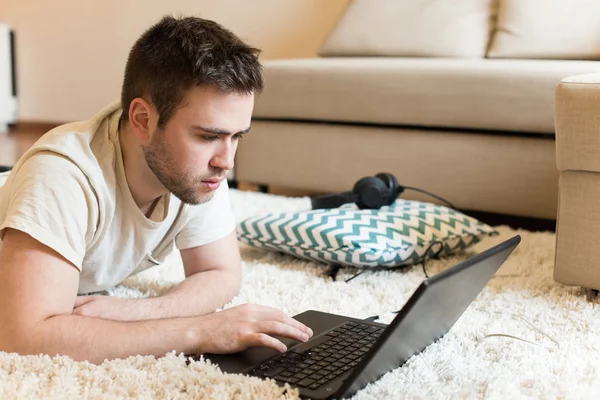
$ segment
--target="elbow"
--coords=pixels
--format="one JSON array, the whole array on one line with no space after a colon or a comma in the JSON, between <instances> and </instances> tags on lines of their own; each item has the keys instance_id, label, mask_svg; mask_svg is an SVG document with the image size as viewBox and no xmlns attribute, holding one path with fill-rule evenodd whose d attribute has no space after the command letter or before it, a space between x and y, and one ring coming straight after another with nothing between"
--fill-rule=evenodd
<instances>
[{"instance_id":1,"label":"elbow","mask_svg":"<svg viewBox=\"0 0 600 400\"><path fill-rule=\"evenodd\" d=\"M0 329L0 351L8 353L16 353L22 355L26 355L35 354L35 347L31 340L33 337L32 330L26 328L15 324L5 323Z\"/></svg>"},{"instance_id":2,"label":"elbow","mask_svg":"<svg viewBox=\"0 0 600 400\"><path fill-rule=\"evenodd\" d=\"M52 340L48 340L49 333L51 332L47 330L47 322L54 319L52 317L48 317L38 321L29 320L25 321L14 321L5 323L0 326L0 351L8 353L15 353L21 355L36 355L43 354L52 355L63 354L68 355L52 344Z\"/></svg>"},{"instance_id":3,"label":"elbow","mask_svg":"<svg viewBox=\"0 0 600 400\"><path fill-rule=\"evenodd\" d=\"M22 350L22 346L19 346L16 342L16 341L3 335L0 335L0 352L9 353L13 353L24 354Z\"/></svg>"}]
</instances>

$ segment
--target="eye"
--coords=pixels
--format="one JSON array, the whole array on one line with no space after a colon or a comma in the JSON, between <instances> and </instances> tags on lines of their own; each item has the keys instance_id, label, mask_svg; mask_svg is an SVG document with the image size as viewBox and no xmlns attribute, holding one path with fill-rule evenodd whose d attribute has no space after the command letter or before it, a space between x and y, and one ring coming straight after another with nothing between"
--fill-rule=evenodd
<instances>
[{"instance_id":1,"label":"eye","mask_svg":"<svg viewBox=\"0 0 600 400\"><path fill-rule=\"evenodd\" d=\"M219 140L219 136L217 135L204 135L200 137L207 142L211 142Z\"/></svg>"},{"instance_id":2,"label":"eye","mask_svg":"<svg viewBox=\"0 0 600 400\"><path fill-rule=\"evenodd\" d=\"M245 136L245 134L241 133L239 133L233 136L235 137L233 138L238 139L243 139Z\"/></svg>"}]
</instances>

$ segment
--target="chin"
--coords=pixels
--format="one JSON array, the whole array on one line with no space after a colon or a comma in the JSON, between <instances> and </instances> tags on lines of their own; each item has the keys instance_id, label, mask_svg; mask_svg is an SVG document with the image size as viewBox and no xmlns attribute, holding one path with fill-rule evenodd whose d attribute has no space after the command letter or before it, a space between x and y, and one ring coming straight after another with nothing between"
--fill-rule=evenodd
<instances>
[{"instance_id":1,"label":"chin","mask_svg":"<svg viewBox=\"0 0 600 400\"><path fill-rule=\"evenodd\" d=\"M214 196L214 192L207 193L203 192L196 195L193 199L188 199L192 201L184 201L184 203L195 205L203 204L208 202L211 201Z\"/></svg>"},{"instance_id":2,"label":"chin","mask_svg":"<svg viewBox=\"0 0 600 400\"><path fill-rule=\"evenodd\" d=\"M186 204L193 205L197 205L209 202L214 197L215 191L207 191L199 190L195 188L197 190L187 190L183 191L175 190L171 190L171 193L181 201Z\"/></svg>"}]
</instances>

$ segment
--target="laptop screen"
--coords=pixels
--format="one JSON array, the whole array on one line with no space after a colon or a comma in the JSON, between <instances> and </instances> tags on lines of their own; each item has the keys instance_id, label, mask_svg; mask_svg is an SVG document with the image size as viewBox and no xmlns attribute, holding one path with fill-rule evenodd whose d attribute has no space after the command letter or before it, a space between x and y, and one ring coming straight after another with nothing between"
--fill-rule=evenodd
<instances>
[{"instance_id":1,"label":"laptop screen","mask_svg":"<svg viewBox=\"0 0 600 400\"><path fill-rule=\"evenodd\" d=\"M361 389L367 384L376 380L384 374L402 365L412 356L419 353L446 334L469 306L520 242L520 237L516 236L428 279L421 284L362 361L346 381L349 387L344 391L344 396L350 395Z\"/></svg>"}]
</instances>

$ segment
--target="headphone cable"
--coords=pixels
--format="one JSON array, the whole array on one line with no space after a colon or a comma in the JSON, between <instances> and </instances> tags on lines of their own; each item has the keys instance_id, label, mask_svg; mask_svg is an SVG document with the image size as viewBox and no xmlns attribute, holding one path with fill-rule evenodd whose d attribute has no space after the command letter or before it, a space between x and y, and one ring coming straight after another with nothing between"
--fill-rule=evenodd
<instances>
[{"instance_id":1,"label":"headphone cable","mask_svg":"<svg viewBox=\"0 0 600 400\"><path fill-rule=\"evenodd\" d=\"M441 197L431 193L425 190L414 187L406 186L401 186L406 190L412 190L423 193L439 200L445 203L451 208L456 210L456 207L451 203L445 199Z\"/></svg>"}]
</instances>

